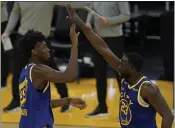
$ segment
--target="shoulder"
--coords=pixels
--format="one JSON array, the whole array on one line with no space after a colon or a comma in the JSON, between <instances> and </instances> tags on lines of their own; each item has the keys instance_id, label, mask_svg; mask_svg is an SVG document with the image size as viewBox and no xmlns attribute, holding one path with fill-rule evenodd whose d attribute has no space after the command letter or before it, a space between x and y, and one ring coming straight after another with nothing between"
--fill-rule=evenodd
<instances>
[{"instance_id":1,"label":"shoulder","mask_svg":"<svg viewBox=\"0 0 175 128\"><path fill-rule=\"evenodd\" d=\"M153 92L158 90L158 89L157 85L154 84L150 82L147 82L142 85L142 89L145 91Z\"/></svg>"},{"instance_id":2,"label":"shoulder","mask_svg":"<svg viewBox=\"0 0 175 128\"><path fill-rule=\"evenodd\" d=\"M49 68L47 65L41 64L37 64L33 66L33 71L35 72L43 70Z\"/></svg>"},{"instance_id":3,"label":"shoulder","mask_svg":"<svg viewBox=\"0 0 175 128\"><path fill-rule=\"evenodd\" d=\"M33 67L32 71L32 75L33 74L37 77L41 77L42 79L48 76L49 75L53 75L51 74L57 70L55 70L46 65L42 64L37 64Z\"/></svg>"},{"instance_id":4,"label":"shoulder","mask_svg":"<svg viewBox=\"0 0 175 128\"><path fill-rule=\"evenodd\" d=\"M32 74L36 77L37 75L39 77L47 74L49 69L50 69L47 65L41 64L37 64L32 67L32 72L31 70Z\"/></svg>"},{"instance_id":5,"label":"shoulder","mask_svg":"<svg viewBox=\"0 0 175 128\"><path fill-rule=\"evenodd\" d=\"M155 96L158 94L159 90L159 88L157 87L158 86L150 82L147 82L142 85L141 94L143 97L149 97L152 96L150 97Z\"/></svg>"}]
</instances>

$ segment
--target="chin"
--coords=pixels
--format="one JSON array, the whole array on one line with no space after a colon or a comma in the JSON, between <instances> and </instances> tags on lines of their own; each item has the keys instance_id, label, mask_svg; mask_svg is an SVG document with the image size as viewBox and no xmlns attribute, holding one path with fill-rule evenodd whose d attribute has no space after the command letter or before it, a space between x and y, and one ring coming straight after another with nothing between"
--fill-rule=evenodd
<instances>
[{"instance_id":1,"label":"chin","mask_svg":"<svg viewBox=\"0 0 175 128\"><path fill-rule=\"evenodd\" d=\"M45 59L46 62L50 61L49 60L49 58Z\"/></svg>"},{"instance_id":2,"label":"chin","mask_svg":"<svg viewBox=\"0 0 175 128\"><path fill-rule=\"evenodd\" d=\"M127 79L126 78L128 77L126 75L122 74L121 73L121 78Z\"/></svg>"},{"instance_id":3,"label":"chin","mask_svg":"<svg viewBox=\"0 0 175 128\"><path fill-rule=\"evenodd\" d=\"M44 58L43 60L44 62L48 62L49 60L49 58Z\"/></svg>"}]
</instances>

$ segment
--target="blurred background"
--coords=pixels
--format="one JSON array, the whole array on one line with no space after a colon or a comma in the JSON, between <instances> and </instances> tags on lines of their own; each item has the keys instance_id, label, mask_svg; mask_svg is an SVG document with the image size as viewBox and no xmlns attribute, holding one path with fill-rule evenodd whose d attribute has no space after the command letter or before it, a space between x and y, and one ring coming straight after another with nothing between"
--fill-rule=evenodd
<instances>
[{"instance_id":1,"label":"blurred background","mask_svg":"<svg viewBox=\"0 0 175 128\"><path fill-rule=\"evenodd\" d=\"M172 110L173 107L173 92L174 70L174 1L147 1L143 2L135 1L131 2L128 2L130 15L129 19L121 24L122 35L124 48L123 52L139 52L144 58L144 66L142 70L143 74L155 82L160 85L161 90ZM63 94L67 93L66 89L61 89L53 87L52 92L53 98L58 98L57 90L61 97L67 97L68 95L77 96L74 92L78 92L78 95L86 99L89 103L92 109L89 109L82 114L79 118L83 115L93 111L100 103L96 99L97 95L96 88L96 79L103 79L96 76L95 69L100 62L94 62L96 58L94 54L94 48L89 43L79 28L76 29L81 32L79 39L79 65L77 81L72 85L66 84L68 92L67 96L61 96L60 89ZM69 37L69 32L70 22L66 20L67 11L64 6L60 6L59 4L55 4L51 13L41 12L51 18L50 30L47 36L50 43L50 47L53 53L53 58L59 70L63 71L65 70L69 60L71 47L71 43ZM9 112L14 108L18 107L13 100L14 98L12 81L16 61L13 53L13 49L7 50L3 49L3 44L1 47L1 82L2 110L6 107L7 113L3 112L1 122L16 123L19 121L19 113L17 112L13 115ZM118 99L119 95L118 90L117 83L114 78L116 77L112 69L108 65L106 70L102 68L100 70L105 70L107 77L108 94L107 98L110 98L109 94L112 93L109 88L114 88L114 97L106 103L109 109L107 113L113 113L113 109L115 111L112 118L97 120L93 120L89 121L85 120L82 124L74 119L76 117L70 117L70 115L61 115L60 112L54 112L56 124L67 125L73 125L96 126L105 127L109 126L114 127L119 126L116 121L118 108ZM1 35L7 31L7 25L10 18L15 18L10 15L16 2L12 1L4 2L1 1ZM15 25L8 26L13 27L13 29L9 35L11 41L14 47L17 39L21 34L19 29L23 21L20 19L26 14L21 12L16 21ZM88 12L84 10L82 5L76 7L76 3L74 3L78 15L82 18L85 23L87 23ZM25 4L18 4L20 11L26 10L30 10ZM66 122L60 119L60 115L65 119L70 118L69 123ZM65 112L70 108L67 106L60 111ZM96 30L94 22L90 23L94 30ZM94 97L95 99L89 99L86 97ZM94 3L92 2L87 2L87 5ZM43 24L43 18L39 23ZM114 80L111 87L111 80ZM109 121L104 124L105 120ZM29 18L24 20L30 20ZM13 96L10 96L12 92ZM113 106L110 109L109 106ZM52 15L47 15L52 13Z\"/></svg>"}]
</instances>

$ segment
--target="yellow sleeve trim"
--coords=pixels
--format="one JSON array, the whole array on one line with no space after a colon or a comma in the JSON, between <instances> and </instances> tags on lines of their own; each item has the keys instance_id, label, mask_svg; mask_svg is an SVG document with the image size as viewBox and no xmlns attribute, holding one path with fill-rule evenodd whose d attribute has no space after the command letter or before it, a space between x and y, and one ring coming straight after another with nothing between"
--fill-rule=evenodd
<instances>
[{"instance_id":1,"label":"yellow sleeve trim","mask_svg":"<svg viewBox=\"0 0 175 128\"><path fill-rule=\"evenodd\" d=\"M46 91L50 84L49 80L47 84L47 85L44 90L43 93Z\"/></svg>"},{"instance_id":2,"label":"yellow sleeve trim","mask_svg":"<svg viewBox=\"0 0 175 128\"><path fill-rule=\"evenodd\" d=\"M32 69L34 66L33 64L30 69L30 75L29 73L30 77L30 81L32 82L32 75L31 71L32 73ZM43 93L46 91L50 84L49 83L48 81L46 88L45 86Z\"/></svg>"},{"instance_id":3,"label":"yellow sleeve trim","mask_svg":"<svg viewBox=\"0 0 175 128\"><path fill-rule=\"evenodd\" d=\"M124 80L123 78L121 81L121 85L124 81Z\"/></svg>"},{"instance_id":4,"label":"yellow sleeve trim","mask_svg":"<svg viewBox=\"0 0 175 128\"><path fill-rule=\"evenodd\" d=\"M34 66L33 64L30 69L30 75L29 73L30 79L31 83L32 81L32 72L31 74L32 69Z\"/></svg>"},{"instance_id":5,"label":"yellow sleeve trim","mask_svg":"<svg viewBox=\"0 0 175 128\"><path fill-rule=\"evenodd\" d=\"M139 104L143 107L149 107L149 104L144 101L140 94L142 86L144 83L152 83L149 81L145 81L140 85L137 98Z\"/></svg>"}]
</instances>

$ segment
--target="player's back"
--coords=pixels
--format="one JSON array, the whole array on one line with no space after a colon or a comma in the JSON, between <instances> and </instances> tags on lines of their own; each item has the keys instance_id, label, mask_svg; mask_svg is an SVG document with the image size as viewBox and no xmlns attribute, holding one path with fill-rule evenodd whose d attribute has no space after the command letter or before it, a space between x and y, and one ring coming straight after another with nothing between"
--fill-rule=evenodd
<instances>
[{"instance_id":1,"label":"player's back","mask_svg":"<svg viewBox=\"0 0 175 128\"><path fill-rule=\"evenodd\" d=\"M152 106L146 101L144 101L140 95L140 91L141 87L144 83L151 82L147 77L143 77L134 85L129 85L123 78L121 88L120 107L120 121L122 128L157 128L156 123L156 112Z\"/></svg>"},{"instance_id":2,"label":"player's back","mask_svg":"<svg viewBox=\"0 0 175 128\"><path fill-rule=\"evenodd\" d=\"M34 86L32 82L31 73L32 67L33 69L34 64L29 64L22 70L19 81L19 86L21 110L21 117L20 121L19 128L41 128L45 126L52 127L53 123L53 117L51 108L50 103L51 99L50 92L50 86L48 81L48 84L44 89L43 91L39 90L37 90Z\"/></svg>"}]
</instances>

